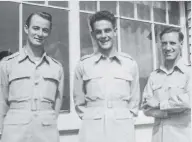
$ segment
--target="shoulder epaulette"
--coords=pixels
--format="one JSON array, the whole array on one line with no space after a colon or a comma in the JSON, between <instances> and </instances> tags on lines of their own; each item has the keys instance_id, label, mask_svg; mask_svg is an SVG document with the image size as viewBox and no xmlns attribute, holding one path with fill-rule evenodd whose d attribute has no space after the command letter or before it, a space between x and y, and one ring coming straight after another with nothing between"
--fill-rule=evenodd
<instances>
[{"instance_id":1,"label":"shoulder epaulette","mask_svg":"<svg viewBox=\"0 0 192 142\"><path fill-rule=\"evenodd\" d=\"M158 68L156 69L151 73L158 73L162 70L160 68Z\"/></svg>"},{"instance_id":2,"label":"shoulder epaulette","mask_svg":"<svg viewBox=\"0 0 192 142\"><path fill-rule=\"evenodd\" d=\"M50 56L49 56L54 62L61 66L63 65L59 62L59 61L54 58Z\"/></svg>"},{"instance_id":3,"label":"shoulder epaulette","mask_svg":"<svg viewBox=\"0 0 192 142\"><path fill-rule=\"evenodd\" d=\"M93 56L95 54L90 54L88 55L84 55L83 58L82 56L80 60L82 61Z\"/></svg>"},{"instance_id":4,"label":"shoulder epaulette","mask_svg":"<svg viewBox=\"0 0 192 142\"><path fill-rule=\"evenodd\" d=\"M17 53L14 53L10 55L3 58L2 60L7 61L16 57L19 55L19 52L15 52Z\"/></svg>"},{"instance_id":5,"label":"shoulder epaulette","mask_svg":"<svg viewBox=\"0 0 192 142\"><path fill-rule=\"evenodd\" d=\"M130 55L126 53L120 52L119 54L122 56L130 59L133 60L133 59Z\"/></svg>"}]
</instances>

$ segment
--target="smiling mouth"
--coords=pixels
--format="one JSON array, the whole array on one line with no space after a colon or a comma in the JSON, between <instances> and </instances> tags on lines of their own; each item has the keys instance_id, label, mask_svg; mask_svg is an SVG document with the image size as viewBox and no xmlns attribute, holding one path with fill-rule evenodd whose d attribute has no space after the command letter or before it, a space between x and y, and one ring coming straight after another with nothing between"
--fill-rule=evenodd
<instances>
[{"instance_id":1,"label":"smiling mouth","mask_svg":"<svg viewBox=\"0 0 192 142\"><path fill-rule=\"evenodd\" d=\"M38 41L40 42L44 40L43 39L37 38L34 39Z\"/></svg>"},{"instance_id":2,"label":"smiling mouth","mask_svg":"<svg viewBox=\"0 0 192 142\"><path fill-rule=\"evenodd\" d=\"M110 41L108 40L106 41L100 41L101 44L106 44Z\"/></svg>"}]
</instances>

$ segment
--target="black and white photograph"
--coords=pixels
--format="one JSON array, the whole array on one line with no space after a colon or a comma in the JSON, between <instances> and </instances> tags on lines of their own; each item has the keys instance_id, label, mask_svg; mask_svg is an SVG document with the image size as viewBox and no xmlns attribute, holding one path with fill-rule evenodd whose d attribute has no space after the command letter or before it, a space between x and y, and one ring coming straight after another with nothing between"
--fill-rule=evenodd
<instances>
[{"instance_id":1,"label":"black and white photograph","mask_svg":"<svg viewBox=\"0 0 192 142\"><path fill-rule=\"evenodd\" d=\"M191 1L132 1L126 0L116 1L92 0L88 1L78 0L29 0L0 1L0 142L191 142L191 120L192 70L191 65L192 61L191 32Z\"/></svg>"}]
</instances>

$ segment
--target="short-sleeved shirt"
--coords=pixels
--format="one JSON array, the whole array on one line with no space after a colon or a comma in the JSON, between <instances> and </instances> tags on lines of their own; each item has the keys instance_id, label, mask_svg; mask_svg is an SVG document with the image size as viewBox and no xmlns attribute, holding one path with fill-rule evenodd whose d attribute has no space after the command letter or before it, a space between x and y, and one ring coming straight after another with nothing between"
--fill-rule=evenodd
<instances>
[{"instance_id":1,"label":"short-sleeved shirt","mask_svg":"<svg viewBox=\"0 0 192 142\"><path fill-rule=\"evenodd\" d=\"M138 110L140 98L139 79L138 67L136 61L131 57L127 54L123 53L118 53L118 52L109 58L106 57L100 53L96 53L82 57L75 71L75 75L74 96L75 105L80 106L86 103L105 100L116 101L127 101L129 105L129 109L136 115Z\"/></svg>"},{"instance_id":2,"label":"short-sleeved shirt","mask_svg":"<svg viewBox=\"0 0 192 142\"><path fill-rule=\"evenodd\" d=\"M8 105L12 102L18 102L27 101L33 99L39 100L42 101L50 102L54 104L55 102L56 95L60 95L61 98L63 94L63 84L64 74L62 65L56 60L52 58L45 53L43 55L40 61L36 62L28 55L24 47L22 50L4 58L0 63L0 122L2 125L3 119L8 109Z\"/></svg>"}]
</instances>

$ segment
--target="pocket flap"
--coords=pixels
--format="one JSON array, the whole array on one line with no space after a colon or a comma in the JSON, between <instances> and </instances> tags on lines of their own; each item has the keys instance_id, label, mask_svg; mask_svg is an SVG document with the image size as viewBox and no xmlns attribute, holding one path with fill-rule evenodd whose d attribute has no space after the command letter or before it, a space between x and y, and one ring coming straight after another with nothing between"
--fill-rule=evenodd
<instances>
[{"instance_id":1,"label":"pocket flap","mask_svg":"<svg viewBox=\"0 0 192 142\"><path fill-rule=\"evenodd\" d=\"M167 87L172 88L177 88L184 89L185 87L185 85L183 84L171 84Z\"/></svg>"},{"instance_id":2,"label":"pocket flap","mask_svg":"<svg viewBox=\"0 0 192 142\"><path fill-rule=\"evenodd\" d=\"M100 76L83 76L83 80L86 81L95 79L99 79L103 77Z\"/></svg>"},{"instance_id":3,"label":"pocket flap","mask_svg":"<svg viewBox=\"0 0 192 142\"><path fill-rule=\"evenodd\" d=\"M57 120L55 116L56 115L49 114L51 115L46 115L46 117L44 116L42 116L42 124L43 126L56 125L57 124Z\"/></svg>"},{"instance_id":4,"label":"pocket flap","mask_svg":"<svg viewBox=\"0 0 192 142\"><path fill-rule=\"evenodd\" d=\"M31 116L25 115L21 116L17 116L11 115L13 116L6 116L4 120L4 124L7 125L13 125L26 124L30 123L32 119Z\"/></svg>"},{"instance_id":5,"label":"pocket flap","mask_svg":"<svg viewBox=\"0 0 192 142\"><path fill-rule=\"evenodd\" d=\"M47 72L43 74L44 79L48 79L57 81L58 83L60 79L59 80L59 75L55 73L55 74L51 72Z\"/></svg>"},{"instance_id":6,"label":"pocket flap","mask_svg":"<svg viewBox=\"0 0 192 142\"><path fill-rule=\"evenodd\" d=\"M14 72L10 73L9 78L9 82L13 81L13 80L25 78L30 78L31 74L29 72L17 71L12 71Z\"/></svg>"},{"instance_id":7,"label":"pocket flap","mask_svg":"<svg viewBox=\"0 0 192 142\"><path fill-rule=\"evenodd\" d=\"M98 108L87 108L84 113L82 119L86 120L87 119L92 119L90 120L96 119L94 120L98 119L101 119L103 116L100 109L100 112Z\"/></svg>"},{"instance_id":8,"label":"pocket flap","mask_svg":"<svg viewBox=\"0 0 192 142\"><path fill-rule=\"evenodd\" d=\"M162 85L160 84L156 84L158 85L154 84L152 87L153 90L156 90L162 88Z\"/></svg>"},{"instance_id":9,"label":"pocket flap","mask_svg":"<svg viewBox=\"0 0 192 142\"><path fill-rule=\"evenodd\" d=\"M133 118L133 114L129 111L131 110L119 108L117 109L115 109L115 118L118 119L128 119Z\"/></svg>"},{"instance_id":10,"label":"pocket flap","mask_svg":"<svg viewBox=\"0 0 192 142\"><path fill-rule=\"evenodd\" d=\"M121 76L120 74L115 76L114 77L114 78L128 81L132 81L133 79L132 75L129 74L125 75L122 74Z\"/></svg>"}]
</instances>

